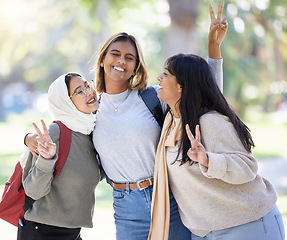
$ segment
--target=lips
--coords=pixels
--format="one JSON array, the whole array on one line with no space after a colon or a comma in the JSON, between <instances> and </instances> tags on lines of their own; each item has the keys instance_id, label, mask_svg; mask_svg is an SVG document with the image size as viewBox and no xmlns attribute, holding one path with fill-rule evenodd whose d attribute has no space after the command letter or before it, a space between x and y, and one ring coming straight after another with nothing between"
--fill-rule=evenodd
<instances>
[{"instance_id":1,"label":"lips","mask_svg":"<svg viewBox=\"0 0 287 240\"><path fill-rule=\"evenodd\" d=\"M92 104L96 102L96 100L93 96L87 103L88 104Z\"/></svg>"},{"instance_id":2,"label":"lips","mask_svg":"<svg viewBox=\"0 0 287 240\"><path fill-rule=\"evenodd\" d=\"M122 68L117 66L115 66L112 68L118 71L123 72L126 70Z\"/></svg>"}]
</instances>

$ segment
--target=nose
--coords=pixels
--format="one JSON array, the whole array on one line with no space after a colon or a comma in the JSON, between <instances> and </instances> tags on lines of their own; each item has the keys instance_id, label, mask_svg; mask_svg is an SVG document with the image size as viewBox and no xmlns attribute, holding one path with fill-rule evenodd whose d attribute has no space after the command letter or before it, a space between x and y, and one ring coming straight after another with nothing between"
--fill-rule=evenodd
<instances>
[{"instance_id":1,"label":"nose","mask_svg":"<svg viewBox=\"0 0 287 240\"><path fill-rule=\"evenodd\" d=\"M90 88L86 88L85 91L86 96L94 95L93 94L93 88L92 87Z\"/></svg>"},{"instance_id":2,"label":"nose","mask_svg":"<svg viewBox=\"0 0 287 240\"><path fill-rule=\"evenodd\" d=\"M158 81L160 82L162 80L161 75L161 73L157 78Z\"/></svg>"},{"instance_id":3,"label":"nose","mask_svg":"<svg viewBox=\"0 0 287 240\"><path fill-rule=\"evenodd\" d=\"M123 64L125 64L126 63L125 58L124 56L120 56L118 59L118 63Z\"/></svg>"}]
</instances>

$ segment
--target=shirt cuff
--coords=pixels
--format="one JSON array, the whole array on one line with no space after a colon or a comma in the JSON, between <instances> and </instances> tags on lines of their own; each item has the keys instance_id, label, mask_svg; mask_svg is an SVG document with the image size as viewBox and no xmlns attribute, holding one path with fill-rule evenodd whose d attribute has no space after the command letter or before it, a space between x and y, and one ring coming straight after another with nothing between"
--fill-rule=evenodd
<instances>
[{"instance_id":1,"label":"shirt cuff","mask_svg":"<svg viewBox=\"0 0 287 240\"><path fill-rule=\"evenodd\" d=\"M53 172L54 170L54 166L58 158L58 157L57 153L54 157L55 158L49 159L47 159L43 158L40 154L39 156L36 163L36 167L40 170L44 172Z\"/></svg>"},{"instance_id":2,"label":"shirt cuff","mask_svg":"<svg viewBox=\"0 0 287 240\"><path fill-rule=\"evenodd\" d=\"M207 178L211 178L222 179L225 175L227 171L227 164L226 159L224 156L224 155L213 153L208 152L209 160L209 166L208 168L204 166L200 165L200 169L203 175L207 177Z\"/></svg>"}]
</instances>

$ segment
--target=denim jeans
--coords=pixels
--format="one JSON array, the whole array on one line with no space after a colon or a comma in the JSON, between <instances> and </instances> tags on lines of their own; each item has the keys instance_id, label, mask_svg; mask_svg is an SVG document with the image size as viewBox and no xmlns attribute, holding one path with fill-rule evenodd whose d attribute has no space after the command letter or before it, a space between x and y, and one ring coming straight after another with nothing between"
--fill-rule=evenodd
<instances>
[{"instance_id":1,"label":"denim jeans","mask_svg":"<svg viewBox=\"0 0 287 240\"><path fill-rule=\"evenodd\" d=\"M255 221L234 227L229 228L220 230L213 231L208 234L204 237L200 237L192 234L192 240L251 240L284 240L285 238L283 219L276 205L274 208L261 218Z\"/></svg>"},{"instance_id":2,"label":"denim jeans","mask_svg":"<svg viewBox=\"0 0 287 240\"><path fill-rule=\"evenodd\" d=\"M116 229L116 240L147 240L149 232L151 219L151 205L153 185L142 190L136 189L129 190L125 190L113 189L113 200L114 214ZM177 204L171 192L170 193L170 207L171 209L169 237L170 240L187 240L191 239L191 233L182 223L179 214Z\"/></svg>"}]
</instances>

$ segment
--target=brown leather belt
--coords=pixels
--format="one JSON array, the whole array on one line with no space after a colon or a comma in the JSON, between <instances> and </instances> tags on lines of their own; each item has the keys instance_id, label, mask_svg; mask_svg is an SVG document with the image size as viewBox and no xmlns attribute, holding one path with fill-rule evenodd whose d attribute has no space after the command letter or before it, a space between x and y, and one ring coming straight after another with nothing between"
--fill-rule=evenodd
<instances>
[{"instance_id":1,"label":"brown leather belt","mask_svg":"<svg viewBox=\"0 0 287 240\"><path fill-rule=\"evenodd\" d=\"M137 189L142 190L152 185L153 185L153 178L149 178L147 179L141 180L135 183L129 183L128 186L129 184L129 189ZM114 183L113 181L113 186L114 188L123 190L127 189L127 184L128 183Z\"/></svg>"}]
</instances>

